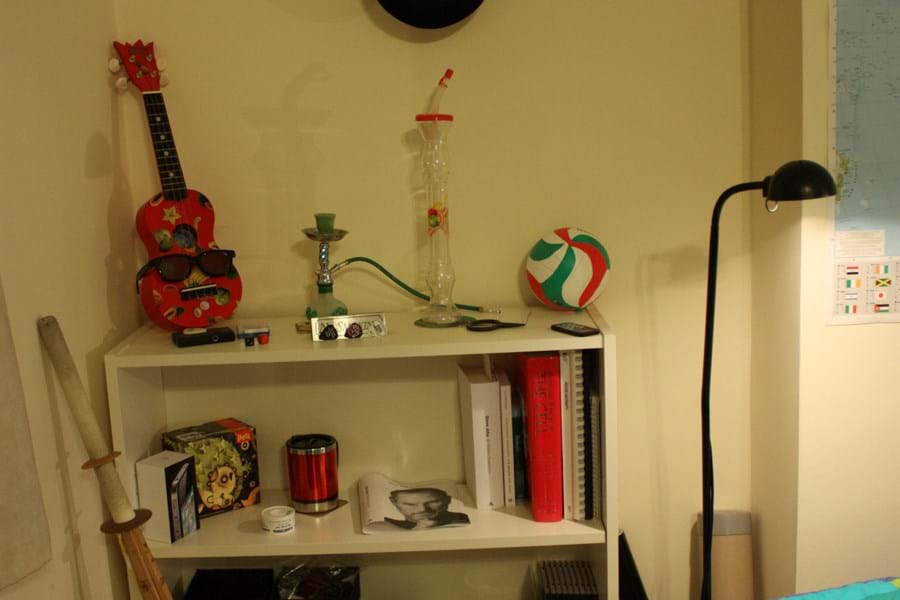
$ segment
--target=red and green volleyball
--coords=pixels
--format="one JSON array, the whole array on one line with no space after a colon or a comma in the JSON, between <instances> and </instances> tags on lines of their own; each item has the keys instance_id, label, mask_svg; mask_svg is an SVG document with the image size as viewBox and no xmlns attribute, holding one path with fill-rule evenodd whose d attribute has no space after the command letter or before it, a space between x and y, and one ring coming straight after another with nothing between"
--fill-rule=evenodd
<instances>
[{"instance_id":1,"label":"red and green volleyball","mask_svg":"<svg viewBox=\"0 0 900 600\"><path fill-rule=\"evenodd\" d=\"M562 310L579 310L593 302L602 292L611 266L609 256L605 248L591 233L575 228L560 228L546 235L533 246L526 261L526 274L530 289L541 302L551 308Z\"/></svg>"}]
</instances>

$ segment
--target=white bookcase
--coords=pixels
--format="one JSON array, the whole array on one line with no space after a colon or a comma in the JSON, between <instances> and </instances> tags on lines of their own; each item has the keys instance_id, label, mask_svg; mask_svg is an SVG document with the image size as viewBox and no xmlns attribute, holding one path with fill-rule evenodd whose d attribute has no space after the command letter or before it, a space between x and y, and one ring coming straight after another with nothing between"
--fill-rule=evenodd
<instances>
[{"instance_id":1,"label":"white bookcase","mask_svg":"<svg viewBox=\"0 0 900 600\"><path fill-rule=\"evenodd\" d=\"M296 318L236 319L231 326L267 323L272 332L269 344L247 347L241 342L176 349L168 333L149 325L135 332L105 356L113 446L122 453L116 464L132 501L137 505L134 462L160 450L163 431L232 416L256 427L262 492L259 505L202 520L200 531L173 544L149 542L177 599L196 568L282 566L304 558L326 556L360 565L364 599L531 598L530 569L537 559L589 559L608 598L618 598L617 438L615 336L604 320L593 310L572 314L535 308L503 310L503 320L528 319L525 327L473 333L462 328L429 330L412 325L418 313L386 313L388 336L317 343L295 330ZM359 475L376 470L397 480L464 479L455 364L489 355L500 364L515 352L600 348L601 352L601 477L594 487L601 490L601 517L590 522L535 523L527 507L472 512L470 528L362 535L355 491ZM330 433L340 441L340 495L350 503L322 518L298 515L296 532L275 536L262 532L258 515L263 507L289 503L284 443L292 434L313 432ZM551 323L568 320L599 326L603 335L581 338L550 331Z\"/></svg>"}]
</instances>

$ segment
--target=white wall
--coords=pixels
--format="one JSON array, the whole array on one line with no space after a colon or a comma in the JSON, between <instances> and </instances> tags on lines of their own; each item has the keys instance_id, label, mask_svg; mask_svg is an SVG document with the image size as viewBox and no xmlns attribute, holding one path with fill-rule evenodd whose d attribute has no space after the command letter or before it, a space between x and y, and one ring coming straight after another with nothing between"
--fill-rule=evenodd
<instances>
[{"instance_id":1,"label":"white wall","mask_svg":"<svg viewBox=\"0 0 900 600\"><path fill-rule=\"evenodd\" d=\"M419 286L427 255L415 162L419 146L412 120L447 66L456 71L441 108L455 114L451 184L452 252L458 278L456 301L499 305L526 302L520 266L531 244L553 227L575 224L599 235L614 262L611 281L598 305L619 333L621 520L652 598L688 599L696 543L690 535L700 503L699 387L709 214L719 192L749 176L748 40L745 0L702 0L686 3L487 1L465 26L433 33L408 29L387 17L375 1L271 0L252 4L163 0L150 3L117 2L114 25L105 5L74 8L19 3L4 23L5 60L23 82L4 117L21 133L14 148L4 139L4 152L17 152L7 218L3 219L2 268L36 439L50 439L46 374L34 330L34 317L52 311L60 316L99 411L104 403L101 354L138 321L131 276L146 255L131 230L134 210L158 189L139 98L110 92L104 66L111 38L153 40L169 65L171 84L164 92L187 182L208 195L217 208L216 241L235 250L246 292L240 315L302 314L311 289L316 247L300 235L316 211L332 210L350 235L334 247L334 258L369 255ZM714 403L718 506L746 508L750 504L749 467L750 270L748 209L734 207L724 216ZM38 448L45 492L56 514L56 561L36 579L65 597L72 569L64 535L66 503L60 498L55 449ZM355 310L387 310L414 304L366 266L339 272L334 290ZM99 521L91 477L72 470L80 489L74 504L84 545ZM91 598L105 598L112 587L103 571L91 572ZM25 249L40 253L25 265L16 259Z\"/></svg>"},{"instance_id":2,"label":"white wall","mask_svg":"<svg viewBox=\"0 0 900 600\"><path fill-rule=\"evenodd\" d=\"M3 600L43 598L103 599L121 596L124 586L118 549L98 530L104 516L94 473L79 469L87 457L50 366L41 349L35 322L40 315L57 315L100 422L108 423L102 359L103 353L138 325L138 315L130 290L135 259L131 226L133 210L121 168L117 126L118 100L110 89L106 66L108 41L114 32L111 2L59 2L8 0L0 5L0 55L3 89L0 99L2 194L0 224L0 269L25 396L37 465L51 532L52 562L0 594Z\"/></svg>"}]
</instances>

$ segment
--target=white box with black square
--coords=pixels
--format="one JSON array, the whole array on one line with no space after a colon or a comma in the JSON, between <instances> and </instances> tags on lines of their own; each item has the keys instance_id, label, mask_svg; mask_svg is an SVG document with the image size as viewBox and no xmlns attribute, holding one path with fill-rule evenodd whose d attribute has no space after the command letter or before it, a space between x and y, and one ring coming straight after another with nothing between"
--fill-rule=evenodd
<instances>
[{"instance_id":1,"label":"white box with black square","mask_svg":"<svg viewBox=\"0 0 900 600\"><path fill-rule=\"evenodd\" d=\"M152 517L144 526L144 536L148 539L170 543L178 540L199 529L199 518L196 500L195 464L193 455L171 451L164 451L136 462L136 475L140 507L152 511Z\"/></svg>"}]
</instances>

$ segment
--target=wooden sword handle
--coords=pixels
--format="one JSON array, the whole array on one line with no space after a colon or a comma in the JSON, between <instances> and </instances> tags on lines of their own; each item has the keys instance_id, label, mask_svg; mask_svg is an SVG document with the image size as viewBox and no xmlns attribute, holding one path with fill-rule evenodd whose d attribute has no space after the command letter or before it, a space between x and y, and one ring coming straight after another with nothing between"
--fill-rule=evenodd
<instances>
[{"instance_id":1,"label":"wooden sword handle","mask_svg":"<svg viewBox=\"0 0 900 600\"><path fill-rule=\"evenodd\" d=\"M85 465L94 469L98 479L102 496L112 518L112 524L104 524L101 530L118 535L137 579L144 600L171 600L172 596L158 567L144 539L140 527L149 517L149 511L135 511L128 498L114 464L109 458L113 456L97 421L58 322L52 315L38 319L38 330L55 370L90 459Z\"/></svg>"},{"instance_id":2,"label":"wooden sword handle","mask_svg":"<svg viewBox=\"0 0 900 600\"><path fill-rule=\"evenodd\" d=\"M144 538L141 529L137 527L123 533L119 534L119 540L130 562L144 600L172 600L172 595Z\"/></svg>"}]
</instances>

